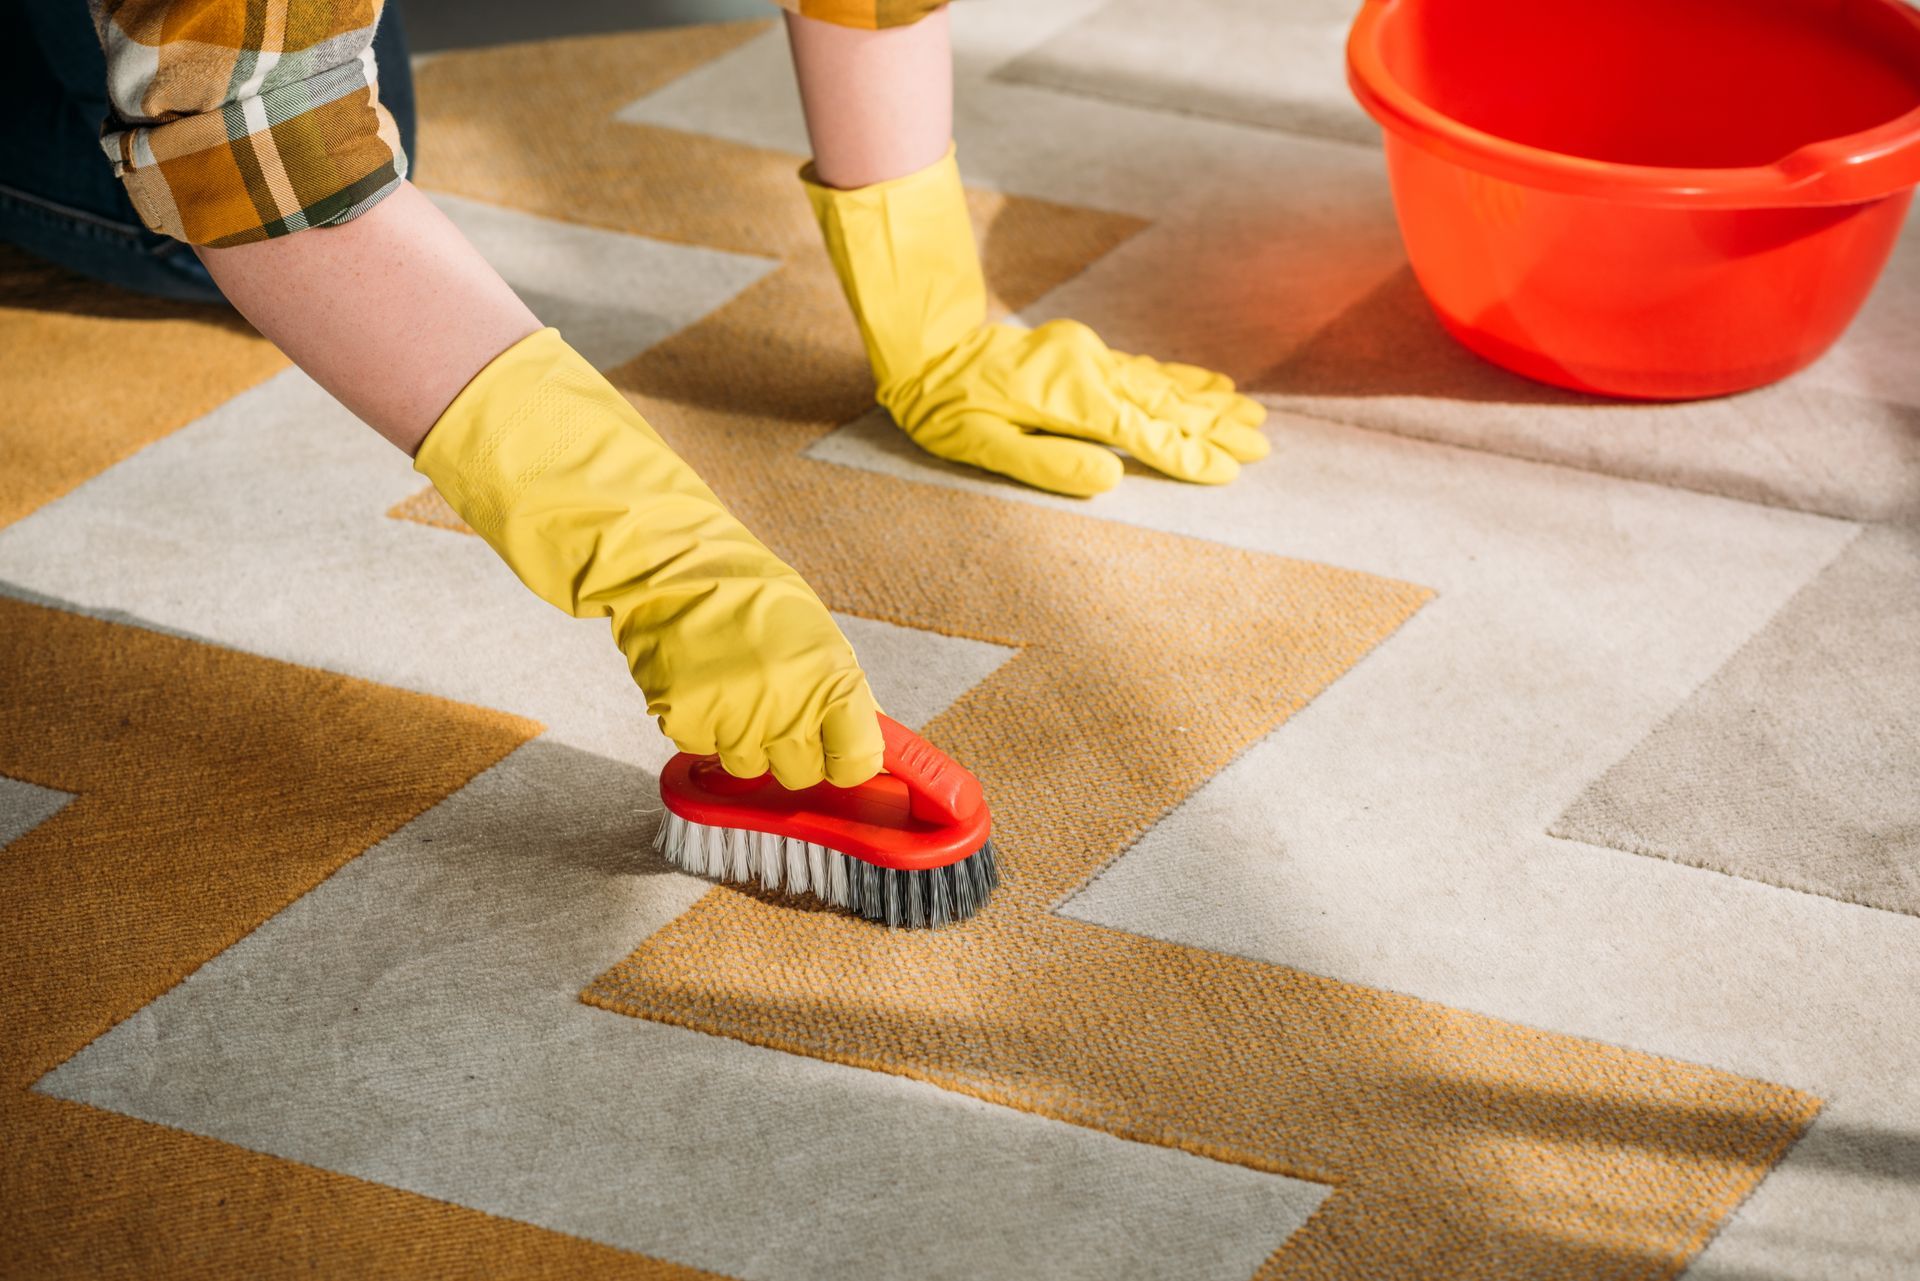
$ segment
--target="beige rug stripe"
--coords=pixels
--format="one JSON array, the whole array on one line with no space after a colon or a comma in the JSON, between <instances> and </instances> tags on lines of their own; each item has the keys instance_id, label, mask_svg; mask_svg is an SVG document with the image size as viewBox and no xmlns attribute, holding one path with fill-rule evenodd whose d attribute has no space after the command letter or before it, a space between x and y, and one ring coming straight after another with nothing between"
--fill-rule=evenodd
<instances>
[{"instance_id":1,"label":"beige rug stripe","mask_svg":"<svg viewBox=\"0 0 1920 1281\"><path fill-rule=\"evenodd\" d=\"M6 411L0 421L0 527L10 523L285 367L287 359L226 308L147 299L93 283L0 245L0 350L5 352Z\"/></svg>"},{"instance_id":2,"label":"beige rug stripe","mask_svg":"<svg viewBox=\"0 0 1920 1281\"><path fill-rule=\"evenodd\" d=\"M0 900L14 905L1 945L0 1024L8 1029L0 1103L0 1255L6 1275L47 1277L486 1276L692 1278L701 1274L547 1231L30 1092L33 1082L376 842L451 793L539 730L525 720L137 629L0 599L0 724L0 773L75 793L76 801L7 847L0 861Z\"/></svg>"},{"instance_id":3,"label":"beige rug stripe","mask_svg":"<svg viewBox=\"0 0 1920 1281\"><path fill-rule=\"evenodd\" d=\"M1627 850L1892 912L1920 916L1920 674L1912 643L1920 633L1920 524L1870 526L1660 725L1587 789L1549 829L1556 836Z\"/></svg>"},{"instance_id":4,"label":"beige rug stripe","mask_svg":"<svg viewBox=\"0 0 1920 1281\"><path fill-rule=\"evenodd\" d=\"M1205 6L1170 6L1155 0L1114 0L991 73L995 80L1108 99L1153 110L1205 116L1377 148L1380 130L1357 104L1344 83L1343 46L1358 7L1347 0L1292 0L1281 6L1266 0L1213 0Z\"/></svg>"},{"instance_id":5,"label":"beige rug stripe","mask_svg":"<svg viewBox=\"0 0 1920 1281\"><path fill-rule=\"evenodd\" d=\"M599 42L592 65L569 65L563 89L525 94L510 126L553 143L514 166L499 165L490 85L552 83L549 51L510 49L438 61L422 69L423 111L464 131L462 154L440 153L434 185L558 218L793 260L703 321L613 373L743 516L806 573L832 606L910 626L1024 647L929 728L987 781L1014 879L991 911L966 930L906 936L717 889L586 991L590 1004L911 1077L1135 1138L1337 1185L1323 1209L1266 1263L1262 1276L1673 1276L1809 1121L1818 1101L1792 1090L1269 966L1058 919L1049 909L1195 788L1364 655L1427 599L1420 587L807 461L798 451L864 409L871 394L856 342L792 178L795 158L670 131L608 124L601 115L633 96L648 45L638 38ZM1008 305L1023 305L1132 230L1118 220L1032 201L977 199L992 277ZM445 521L426 498L400 513Z\"/></svg>"},{"instance_id":6,"label":"beige rug stripe","mask_svg":"<svg viewBox=\"0 0 1920 1281\"><path fill-rule=\"evenodd\" d=\"M1832 384L1822 375L1858 341L1872 349L1857 329L1827 361L1794 378L1736 396L1672 403L1609 401L1531 382L1477 357L1444 332L1408 267L1402 267L1253 381L1272 404L1303 414L1429 440L1765 504L1865 521L1911 521L1920 516L1920 410L1881 394L1869 374ZM1907 286L1896 262L1881 290L1896 299Z\"/></svg>"}]
</instances>

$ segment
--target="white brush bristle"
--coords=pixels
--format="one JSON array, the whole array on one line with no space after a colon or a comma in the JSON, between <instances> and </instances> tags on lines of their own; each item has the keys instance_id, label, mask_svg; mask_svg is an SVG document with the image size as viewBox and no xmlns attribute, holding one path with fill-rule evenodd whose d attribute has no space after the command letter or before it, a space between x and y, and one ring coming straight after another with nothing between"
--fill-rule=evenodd
<instances>
[{"instance_id":1,"label":"white brush bristle","mask_svg":"<svg viewBox=\"0 0 1920 1281\"><path fill-rule=\"evenodd\" d=\"M700 824L669 811L656 834L655 847L672 865L697 876L737 883L757 883L768 892L812 895L822 901L893 927L933 927L968 919L982 907L1000 879L996 853L991 840L973 854L948 866L924 871L904 871L871 865L828 847L780 835Z\"/></svg>"}]
</instances>

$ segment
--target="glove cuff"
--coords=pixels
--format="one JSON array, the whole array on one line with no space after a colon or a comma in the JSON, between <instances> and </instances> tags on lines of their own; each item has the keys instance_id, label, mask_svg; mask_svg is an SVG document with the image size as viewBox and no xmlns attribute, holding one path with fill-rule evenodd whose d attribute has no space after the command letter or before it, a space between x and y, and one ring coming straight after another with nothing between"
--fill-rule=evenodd
<instances>
[{"instance_id":1,"label":"glove cuff","mask_svg":"<svg viewBox=\"0 0 1920 1281\"><path fill-rule=\"evenodd\" d=\"M416 452L414 470L428 477L461 517L489 543L497 543L505 523L527 493L551 468L600 440L630 438L623 453L657 454L672 463L648 479L669 482L673 490L720 506L711 491L686 468L618 390L552 328L545 328L517 342L492 360L449 404Z\"/></svg>"},{"instance_id":2,"label":"glove cuff","mask_svg":"<svg viewBox=\"0 0 1920 1281\"><path fill-rule=\"evenodd\" d=\"M818 184L811 163L799 172L836 272L858 322L882 402L986 321L986 289L953 147L940 161L912 175L845 191Z\"/></svg>"},{"instance_id":3,"label":"glove cuff","mask_svg":"<svg viewBox=\"0 0 1920 1281\"><path fill-rule=\"evenodd\" d=\"M552 328L545 328L517 342L486 365L449 404L416 452L414 470L428 477L459 515L489 543L495 542L508 512L542 469L584 426L583 415L568 415L556 433L537 421L543 403L571 393L591 399L601 378Z\"/></svg>"},{"instance_id":4,"label":"glove cuff","mask_svg":"<svg viewBox=\"0 0 1920 1281\"><path fill-rule=\"evenodd\" d=\"M520 341L489 363L449 405L421 445L414 466L536 594L575 615L622 614L672 562L687 572L705 571L716 561L779 564L728 512L715 495L652 429L621 393L549 327Z\"/></svg>"}]
</instances>

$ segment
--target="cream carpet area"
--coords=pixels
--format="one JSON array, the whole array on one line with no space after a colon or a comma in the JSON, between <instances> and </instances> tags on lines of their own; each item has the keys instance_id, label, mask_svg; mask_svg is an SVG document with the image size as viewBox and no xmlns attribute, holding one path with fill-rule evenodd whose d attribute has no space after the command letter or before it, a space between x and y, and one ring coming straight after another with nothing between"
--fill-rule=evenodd
<instances>
[{"instance_id":1,"label":"cream carpet area","mask_svg":"<svg viewBox=\"0 0 1920 1281\"><path fill-rule=\"evenodd\" d=\"M533 601L476 538L422 520L421 478L304 376L213 316L83 308L29 276L6 297L11 390L35 389L35 437L97 421L79 464L41 446L0 492L0 619L5 619L0 851L16 921L1 1011L19 1034L7 1060L4 1246L23 1274L873 1277L1471 1277L1908 1278L1920 1259L1920 580L1920 237L1911 229L1861 320L1821 364L1779 387L1701 405L1612 406L1520 382L1452 347L1426 313L1401 256L1379 153L1330 66L1345 13L1319 5L973 0L955 7L958 145L997 286L1024 321L1074 315L1121 347L1223 367L1272 407L1273 456L1216 491L1138 471L1095 501L1060 500L925 456L863 401L857 346L787 176L806 147L784 37L755 25L439 56L422 66L422 184L534 307L613 377L823 589L895 716L981 745L1016 887L976 934L902 943L681 876L649 853L664 745L603 631ZM55 358L101 332L192 385L168 414L105 401ZM966 589L927 591L919 562L862 573L869 523L962 531ZM1027 756L989 752L994 700L1020 694ZM158 882L162 848L196 869L203 903ZM507 72L518 75L519 124L485 108ZM34 899L65 869L89 869L64 904ZM1034 566L1076 565L1089 581L1050 589ZM1109 589L1098 615L1063 618L1061 602Z\"/></svg>"}]
</instances>

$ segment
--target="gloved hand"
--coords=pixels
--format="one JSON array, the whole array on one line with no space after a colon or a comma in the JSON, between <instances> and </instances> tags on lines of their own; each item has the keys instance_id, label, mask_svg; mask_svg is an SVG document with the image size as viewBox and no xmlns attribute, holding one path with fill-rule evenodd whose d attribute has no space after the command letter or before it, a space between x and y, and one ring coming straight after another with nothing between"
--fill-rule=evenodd
<instances>
[{"instance_id":1,"label":"gloved hand","mask_svg":"<svg viewBox=\"0 0 1920 1281\"><path fill-rule=\"evenodd\" d=\"M849 644L813 590L741 525L613 386L549 328L524 339L494 359L451 403L420 446L415 465L536 594L578 617L605 615L662 731L684 752L718 753L727 771L743 778L771 772L790 789L826 780L848 787L879 771L884 747L874 700Z\"/></svg>"},{"instance_id":2,"label":"gloved hand","mask_svg":"<svg viewBox=\"0 0 1920 1281\"><path fill-rule=\"evenodd\" d=\"M1169 476L1200 483L1222 484L1238 475L1239 464L1265 457L1270 447L1258 429L1266 409L1234 391L1231 379L1202 369L1113 352L1088 327L1066 319L1029 329L985 324L986 292L953 151L940 162L916 174L854 190L829 189L801 175L838 275L855 314L877 382L877 398L912 439L930 453L1004 474L1040 488L1080 497L1117 485L1123 465L1108 446L1117 447Z\"/></svg>"}]
</instances>

